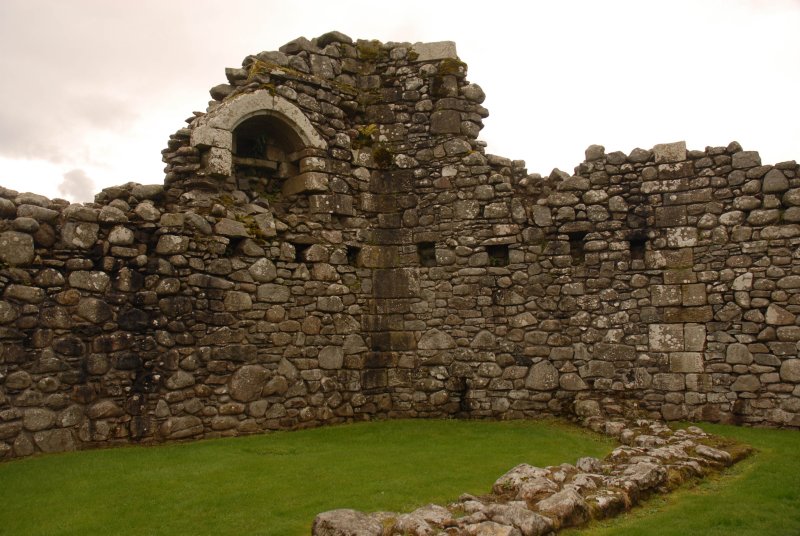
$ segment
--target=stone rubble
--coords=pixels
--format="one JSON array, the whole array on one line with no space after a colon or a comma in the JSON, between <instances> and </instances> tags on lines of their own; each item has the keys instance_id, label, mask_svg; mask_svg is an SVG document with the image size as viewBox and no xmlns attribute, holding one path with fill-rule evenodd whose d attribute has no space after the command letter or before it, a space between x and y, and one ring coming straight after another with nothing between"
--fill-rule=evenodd
<instances>
[{"instance_id":1,"label":"stone rubble","mask_svg":"<svg viewBox=\"0 0 800 536\"><path fill-rule=\"evenodd\" d=\"M464 536L476 535L539 536L551 535L564 528L580 526L589 522L619 515L656 493L664 493L724 469L748 455L749 447L729 444L730 453L723 447L708 446L720 441L694 426L674 431L661 422L645 420L625 421L592 417L583 422L591 430L614 437L624 443L602 460L589 457L580 458L576 463L540 468L523 463L509 470L494 483L491 494L479 497L466 494L445 507L431 504L405 514L382 512L367 514L346 508L321 513L314 520L311 533L315 536Z\"/></svg>"}]
</instances>

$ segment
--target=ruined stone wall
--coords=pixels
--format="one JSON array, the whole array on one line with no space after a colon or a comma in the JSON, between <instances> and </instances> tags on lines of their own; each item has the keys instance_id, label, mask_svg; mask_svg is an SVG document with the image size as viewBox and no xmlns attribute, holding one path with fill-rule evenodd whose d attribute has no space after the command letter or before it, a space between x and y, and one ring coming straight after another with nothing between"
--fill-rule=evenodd
<instances>
[{"instance_id":1,"label":"ruined stone wall","mask_svg":"<svg viewBox=\"0 0 800 536\"><path fill-rule=\"evenodd\" d=\"M575 173L528 174L523 163L488 154L478 135L487 112L480 87L469 82L452 43L409 44L356 41L334 31L314 40L298 39L273 52L263 52L226 71L228 82L211 89L212 103L169 138L164 186L129 184L101 191L94 203L76 204L0 189L0 455L17 456L118 443L232 435L380 417L534 417L546 414L642 413L651 416L800 427L799 293L800 179L795 161L769 166L737 145L689 152L681 142L609 155L592 145Z\"/></svg>"}]
</instances>

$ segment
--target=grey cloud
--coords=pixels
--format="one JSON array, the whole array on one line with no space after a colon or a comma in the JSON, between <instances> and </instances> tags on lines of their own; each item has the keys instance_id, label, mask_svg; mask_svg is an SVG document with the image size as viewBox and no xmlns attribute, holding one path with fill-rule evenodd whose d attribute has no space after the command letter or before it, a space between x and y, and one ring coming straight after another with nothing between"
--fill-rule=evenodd
<instances>
[{"instance_id":1,"label":"grey cloud","mask_svg":"<svg viewBox=\"0 0 800 536\"><path fill-rule=\"evenodd\" d=\"M86 139L94 131L127 132L139 116L134 110L135 106L118 97L92 94L85 94L50 101L47 107L40 109L28 110L17 107L0 107L0 155L12 158L37 159L57 163L73 160L76 155L84 154Z\"/></svg>"},{"instance_id":2,"label":"grey cloud","mask_svg":"<svg viewBox=\"0 0 800 536\"><path fill-rule=\"evenodd\" d=\"M93 199L96 187L94 181L81 169L73 169L63 175L63 179L58 188L59 194L71 201L89 201Z\"/></svg>"}]
</instances>

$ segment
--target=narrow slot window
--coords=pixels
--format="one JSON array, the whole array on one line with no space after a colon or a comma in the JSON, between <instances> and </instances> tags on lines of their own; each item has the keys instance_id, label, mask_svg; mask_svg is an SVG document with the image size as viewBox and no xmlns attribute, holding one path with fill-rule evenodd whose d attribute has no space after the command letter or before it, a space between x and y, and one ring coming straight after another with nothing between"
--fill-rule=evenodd
<instances>
[{"instance_id":1,"label":"narrow slot window","mask_svg":"<svg viewBox=\"0 0 800 536\"><path fill-rule=\"evenodd\" d=\"M585 232L568 233L569 240L570 254L572 258L573 264L580 265L585 264L585 246L584 241L587 233Z\"/></svg>"},{"instance_id":2,"label":"narrow slot window","mask_svg":"<svg viewBox=\"0 0 800 536\"><path fill-rule=\"evenodd\" d=\"M645 256L647 239L644 235L636 235L629 239L630 256L631 260L644 260Z\"/></svg>"},{"instance_id":3,"label":"narrow slot window","mask_svg":"<svg viewBox=\"0 0 800 536\"><path fill-rule=\"evenodd\" d=\"M431 267L436 266L435 243L433 242L421 242L417 244L417 249L420 265L424 267Z\"/></svg>"},{"instance_id":4,"label":"narrow slot window","mask_svg":"<svg viewBox=\"0 0 800 536\"><path fill-rule=\"evenodd\" d=\"M347 256L348 264L355 267L359 265L359 255L361 248L354 246L347 245L346 248L346 252Z\"/></svg>"}]
</instances>

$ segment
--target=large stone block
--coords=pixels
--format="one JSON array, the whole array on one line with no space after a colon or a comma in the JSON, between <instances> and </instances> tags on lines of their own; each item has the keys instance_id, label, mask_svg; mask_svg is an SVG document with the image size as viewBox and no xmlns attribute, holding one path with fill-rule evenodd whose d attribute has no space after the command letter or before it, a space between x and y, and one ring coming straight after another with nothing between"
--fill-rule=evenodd
<instances>
[{"instance_id":1,"label":"large stone block","mask_svg":"<svg viewBox=\"0 0 800 536\"><path fill-rule=\"evenodd\" d=\"M329 191L329 179L328 174L316 172L305 172L297 175L286 180L282 187L282 192L284 196L288 196L303 193L320 193Z\"/></svg>"},{"instance_id":2,"label":"large stone block","mask_svg":"<svg viewBox=\"0 0 800 536\"><path fill-rule=\"evenodd\" d=\"M636 359L636 350L634 346L622 344L604 343L597 343L594 347L593 356L595 359L599 359L607 361L632 361Z\"/></svg>"},{"instance_id":3,"label":"large stone block","mask_svg":"<svg viewBox=\"0 0 800 536\"><path fill-rule=\"evenodd\" d=\"M759 153L756 151L740 151L732 155L732 167L735 169L744 169L759 166L761 165L761 161Z\"/></svg>"},{"instance_id":4,"label":"large stone block","mask_svg":"<svg viewBox=\"0 0 800 536\"><path fill-rule=\"evenodd\" d=\"M376 298L408 298L417 296L420 290L419 283L419 275L416 270L408 268L397 268L395 269L378 269L374 271L374 281L373 285Z\"/></svg>"},{"instance_id":5,"label":"large stone block","mask_svg":"<svg viewBox=\"0 0 800 536\"><path fill-rule=\"evenodd\" d=\"M653 285L651 288L651 301L653 306L661 306L680 305L682 300L681 289L680 285Z\"/></svg>"},{"instance_id":6,"label":"large stone block","mask_svg":"<svg viewBox=\"0 0 800 536\"><path fill-rule=\"evenodd\" d=\"M231 377L229 384L229 393L233 399L242 402L249 402L259 398L264 387L270 376L270 371L259 365L245 365L237 370Z\"/></svg>"},{"instance_id":7,"label":"large stone block","mask_svg":"<svg viewBox=\"0 0 800 536\"><path fill-rule=\"evenodd\" d=\"M339 346L325 346L320 352L318 356L319 365L321 369L334 370L340 369L342 367L344 360L344 355L343 348Z\"/></svg>"},{"instance_id":8,"label":"large stone block","mask_svg":"<svg viewBox=\"0 0 800 536\"><path fill-rule=\"evenodd\" d=\"M653 148L653 153L656 163L669 163L680 162L686 160L686 145L685 141L680 141L678 142L663 144L656 144Z\"/></svg>"},{"instance_id":9,"label":"large stone block","mask_svg":"<svg viewBox=\"0 0 800 536\"><path fill-rule=\"evenodd\" d=\"M669 307L664 310L663 320L666 322L672 323L677 322L690 322L694 323L711 321L713 317L713 312L711 306L702 306L700 307Z\"/></svg>"},{"instance_id":10,"label":"large stone block","mask_svg":"<svg viewBox=\"0 0 800 536\"><path fill-rule=\"evenodd\" d=\"M653 387L658 390L669 391L682 391L685 387L685 375L680 373L661 373L653 375Z\"/></svg>"},{"instance_id":11,"label":"large stone block","mask_svg":"<svg viewBox=\"0 0 800 536\"><path fill-rule=\"evenodd\" d=\"M425 332L421 337L417 346L421 350L441 350L452 349L456 347L456 344L453 338L449 334L434 328Z\"/></svg>"},{"instance_id":12,"label":"large stone block","mask_svg":"<svg viewBox=\"0 0 800 536\"><path fill-rule=\"evenodd\" d=\"M457 59L456 44L452 41L442 41L440 42L423 43L419 42L412 45L412 50L416 57L415 61L419 62L423 62L446 59Z\"/></svg>"},{"instance_id":13,"label":"large stone block","mask_svg":"<svg viewBox=\"0 0 800 536\"><path fill-rule=\"evenodd\" d=\"M68 221L62 226L61 237L63 241L67 246L76 248L87 249L93 246L97 240L99 231L99 225L95 223L80 222Z\"/></svg>"},{"instance_id":14,"label":"large stone block","mask_svg":"<svg viewBox=\"0 0 800 536\"><path fill-rule=\"evenodd\" d=\"M753 356L746 344L734 343L729 345L726 351L726 362L730 364L741 364L748 365L753 362Z\"/></svg>"},{"instance_id":15,"label":"large stone block","mask_svg":"<svg viewBox=\"0 0 800 536\"><path fill-rule=\"evenodd\" d=\"M30 264L34 258L34 242L32 236L28 234L12 231L0 233L0 264L6 264L12 266L22 266Z\"/></svg>"},{"instance_id":16,"label":"large stone block","mask_svg":"<svg viewBox=\"0 0 800 536\"><path fill-rule=\"evenodd\" d=\"M676 352L670 354L670 372L689 373L700 373L704 371L703 356L701 352Z\"/></svg>"},{"instance_id":17,"label":"large stone block","mask_svg":"<svg viewBox=\"0 0 800 536\"><path fill-rule=\"evenodd\" d=\"M528 375L525 381L526 388L539 391L550 391L556 389L559 385L559 374L557 369L548 361L541 361L531 367Z\"/></svg>"},{"instance_id":18,"label":"large stone block","mask_svg":"<svg viewBox=\"0 0 800 536\"><path fill-rule=\"evenodd\" d=\"M756 375L749 374L747 375L743 375L738 377L731 386L731 390L735 392L753 392L758 391L761 387L761 383Z\"/></svg>"},{"instance_id":19,"label":"large stone block","mask_svg":"<svg viewBox=\"0 0 800 536\"><path fill-rule=\"evenodd\" d=\"M52 430L40 431L33 434L34 441L41 451L47 453L68 451L75 450L75 444L74 439L70 430L64 429Z\"/></svg>"},{"instance_id":20,"label":"large stone block","mask_svg":"<svg viewBox=\"0 0 800 536\"><path fill-rule=\"evenodd\" d=\"M684 338L685 350L692 352L702 351L705 349L706 339L706 326L703 324L694 324L688 323L684 325Z\"/></svg>"},{"instance_id":21,"label":"large stone block","mask_svg":"<svg viewBox=\"0 0 800 536\"><path fill-rule=\"evenodd\" d=\"M79 289L102 293L106 291L110 283L110 278L105 272L95 271L75 271L70 274L68 280L71 287Z\"/></svg>"},{"instance_id":22,"label":"large stone block","mask_svg":"<svg viewBox=\"0 0 800 536\"><path fill-rule=\"evenodd\" d=\"M767 309L765 317L767 324L776 326L791 325L795 323L796 316L779 305L774 304L770 304Z\"/></svg>"},{"instance_id":23,"label":"large stone block","mask_svg":"<svg viewBox=\"0 0 800 536\"><path fill-rule=\"evenodd\" d=\"M456 110L441 110L434 112L431 116L431 121L430 130L432 134L456 134L460 133L461 127L461 114Z\"/></svg>"},{"instance_id":24,"label":"large stone block","mask_svg":"<svg viewBox=\"0 0 800 536\"><path fill-rule=\"evenodd\" d=\"M203 433L203 424L199 417L192 416L182 416L178 417L171 417L164 421L159 428L159 436L170 439L182 439L199 435Z\"/></svg>"},{"instance_id":25,"label":"large stone block","mask_svg":"<svg viewBox=\"0 0 800 536\"><path fill-rule=\"evenodd\" d=\"M678 352L683 351L685 347L684 338L684 328L683 324L675 323L677 324L650 324L648 332L649 336L649 347L651 351L662 352Z\"/></svg>"},{"instance_id":26,"label":"large stone block","mask_svg":"<svg viewBox=\"0 0 800 536\"><path fill-rule=\"evenodd\" d=\"M780 369L780 378L784 381L796 383L800 383L800 359L787 359L782 362Z\"/></svg>"}]
</instances>

